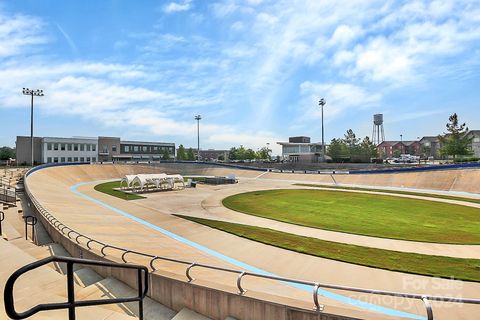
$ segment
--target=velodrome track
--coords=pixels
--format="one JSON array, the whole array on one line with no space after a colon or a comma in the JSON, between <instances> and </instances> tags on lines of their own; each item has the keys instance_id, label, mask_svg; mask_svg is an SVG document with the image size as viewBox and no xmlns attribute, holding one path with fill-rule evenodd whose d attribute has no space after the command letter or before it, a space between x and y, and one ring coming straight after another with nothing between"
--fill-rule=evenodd
<instances>
[{"instance_id":1,"label":"velodrome track","mask_svg":"<svg viewBox=\"0 0 480 320\"><path fill-rule=\"evenodd\" d=\"M260 189L291 187L292 180L325 183L332 183L332 177L321 175L267 173L258 178L262 172L187 164L169 165L159 167L116 165L83 165L46 168L35 172L28 177L27 182L31 192L44 207L59 220L69 226L106 243L148 253L237 268L236 261L277 275L344 285L396 291L474 297L480 292L480 284L463 282L461 286L450 280L429 278L370 268L304 255L264 245L227 234L171 216L171 213L187 213L195 207L195 203L204 204L202 188L220 189L224 187L201 186L198 193L189 190L153 195L144 200L128 202L96 192L92 187L99 181L119 178L126 174L156 172L207 175L223 175L234 174L240 177L238 192ZM372 175L337 175L333 178L340 184L397 187L475 193L480 193L480 170L450 170L446 171ZM408 304L399 300L396 309L409 314L395 313L392 309L392 299L375 301L374 306L350 303L337 296L328 298L322 297L322 303L326 304L326 311L354 316L361 315L373 319L382 319L400 315L415 319L414 314L424 315L424 309L421 303L415 302ZM267 298L305 308L311 307L311 297L309 292L280 283L262 281L247 281L251 295L269 294ZM452 307L433 303L436 316L460 319L467 319L480 311L478 307L465 305ZM203 271L194 271L197 279L207 279L211 284L234 285L234 277ZM151 228L148 224L154 225L199 245L196 247ZM161 270L181 275L185 270L184 266L167 264ZM342 292L342 295L365 300L367 296ZM177 196L195 198L194 201L175 201ZM140 259L132 257L130 261L146 263ZM206 251L201 248L206 246L217 254ZM227 186L232 193L237 186ZM224 255L235 260L225 260ZM133 217L149 224L141 223Z\"/></svg>"}]
</instances>

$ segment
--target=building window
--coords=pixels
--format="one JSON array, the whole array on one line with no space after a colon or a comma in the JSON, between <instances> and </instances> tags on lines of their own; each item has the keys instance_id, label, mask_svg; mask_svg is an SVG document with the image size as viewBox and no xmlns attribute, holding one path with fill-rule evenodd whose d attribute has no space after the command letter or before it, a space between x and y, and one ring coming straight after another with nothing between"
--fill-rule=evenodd
<instances>
[{"instance_id":1,"label":"building window","mask_svg":"<svg viewBox=\"0 0 480 320\"><path fill-rule=\"evenodd\" d=\"M96 145L94 144L92 144L92 151L96 151Z\"/></svg>"},{"instance_id":2,"label":"building window","mask_svg":"<svg viewBox=\"0 0 480 320\"><path fill-rule=\"evenodd\" d=\"M72 162L72 157L68 157L68 162Z\"/></svg>"},{"instance_id":3,"label":"building window","mask_svg":"<svg viewBox=\"0 0 480 320\"><path fill-rule=\"evenodd\" d=\"M108 153L108 146L105 145L101 148L103 149L103 153Z\"/></svg>"},{"instance_id":4,"label":"building window","mask_svg":"<svg viewBox=\"0 0 480 320\"><path fill-rule=\"evenodd\" d=\"M62 143L61 146L61 151L65 151L66 147L65 149L65 144Z\"/></svg>"},{"instance_id":5,"label":"building window","mask_svg":"<svg viewBox=\"0 0 480 320\"><path fill-rule=\"evenodd\" d=\"M96 157L92 157L92 162L96 162Z\"/></svg>"},{"instance_id":6,"label":"building window","mask_svg":"<svg viewBox=\"0 0 480 320\"><path fill-rule=\"evenodd\" d=\"M47 150L52 150L52 145L53 144L49 143L47 145Z\"/></svg>"},{"instance_id":7,"label":"building window","mask_svg":"<svg viewBox=\"0 0 480 320\"><path fill-rule=\"evenodd\" d=\"M74 151L78 151L78 144L74 144Z\"/></svg>"},{"instance_id":8,"label":"building window","mask_svg":"<svg viewBox=\"0 0 480 320\"><path fill-rule=\"evenodd\" d=\"M86 151L90 151L91 149L91 145L90 144L86 144Z\"/></svg>"},{"instance_id":9,"label":"building window","mask_svg":"<svg viewBox=\"0 0 480 320\"><path fill-rule=\"evenodd\" d=\"M78 162L78 157L74 157L74 162Z\"/></svg>"},{"instance_id":10,"label":"building window","mask_svg":"<svg viewBox=\"0 0 480 320\"><path fill-rule=\"evenodd\" d=\"M125 146L124 149L126 153L130 152L130 151L129 148L130 150L129 146Z\"/></svg>"},{"instance_id":11,"label":"building window","mask_svg":"<svg viewBox=\"0 0 480 320\"><path fill-rule=\"evenodd\" d=\"M143 146L142 148L143 152L147 152L147 146Z\"/></svg>"},{"instance_id":12,"label":"building window","mask_svg":"<svg viewBox=\"0 0 480 320\"><path fill-rule=\"evenodd\" d=\"M90 156L89 158L88 156L86 159L87 162L90 162L91 160Z\"/></svg>"},{"instance_id":13,"label":"building window","mask_svg":"<svg viewBox=\"0 0 480 320\"><path fill-rule=\"evenodd\" d=\"M134 148L134 152L138 152L139 151L139 147L137 146L132 147Z\"/></svg>"},{"instance_id":14,"label":"building window","mask_svg":"<svg viewBox=\"0 0 480 320\"><path fill-rule=\"evenodd\" d=\"M54 157L53 159L55 159L53 161L54 163L58 163L58 157Z\"/></svg>"},{"instance_id":15,"label":"building window","mask_svg":"<svg viewBox=\"0 0 480 320\"><path fill-rule=\"evenodd\" d=\"M58 151L58 145L56 142L54 145L54 150L57 151Z\"/></svg>"},{"instance_id":16,"label":"building window","mask_svg":"<svg viewBox=\"0 0 480 320\"><path fill-rule=\"evenodd\" d=\"M84 151L84 144L80 144L80 151Z\"/></svg>"},{"instance_id":17,"label":"building window","mask_svg":"<svg viewBox=\"0 0 480 320\"><path fill-rule=\"evenodd\" d=\"M47 158L47 163L51 163L52 162L52 158L50 157Z\"/></svg>"},{"instance_id":18,"label":"building window","mask_svg":"<svg viewBox=\"0 0 480 320\"><path fill-rule=\"evenodd\" d=\"M158 146L154 146L153 148L154 152L158 152Z\"/></svg>"},{"instance_id":19,"label":"building window","mask_svg":"<svg viewBox=\"0 0 480 320\"><path fill-rule=\"evenodd\" d=\"M61 157L61 162L64 163L65 161L65 157Z\"/></svg>"},{"instance_id":20,"label":"building window","mask_svg":"<svg viewBox=\"0 0 480 320\"><path fill-rule=\"evenodd\" d=\"M80 162L84 162L84 157L80 157Z\"/></svg>"},{"instance_id":21,"label":"building window","mask_svg":"<svg viewBox=\"0 0 480 320\"><path fill-rule=\"evenodd\" d=\"M112 145L112 152L116 152L117 150L117 146L116 145Z\"/></svg>"},{"instance_id":22,"label":"building window","mask_svg":"<svg viewBox=\"0 0 480 320\"><path fill-rule=\"evenodd\" d=\"M68 151L72 151L72 144L67 144L67 147Z\"/></svg>"}]
</instances>

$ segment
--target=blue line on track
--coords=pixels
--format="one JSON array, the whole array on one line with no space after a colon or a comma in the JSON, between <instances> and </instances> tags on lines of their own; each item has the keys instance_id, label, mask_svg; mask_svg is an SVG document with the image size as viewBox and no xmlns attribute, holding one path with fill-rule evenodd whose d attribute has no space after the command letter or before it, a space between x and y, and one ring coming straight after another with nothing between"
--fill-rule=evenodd
<instances>
[{"instance_id":1,"label":"blue line on track","mask_svg":"<svg viewBox=\"0 0 480 320\"><path fill-rule=\"evenodd\" d=\"M98 183L100 181L94 181L92 182L85 182L76 184L70 187L70 191L86 199L106 208L148 227L176 240L192 247L226 262L252 272L264 275L278 276L274 274L263 270L240 261L230 257L192 241L185 238L144 220L137 217L94 198L84 194L77 190L77 188L83 185ZM323 289L319 289L319 294L326 297L360 308L370 311L372 311L395 317L400 317L412 319L425 320L426 318L418 315L392 309L354 299L349 297L338 294ZM287 283L287 285L310 292L314 289L311 286Z\"/></svg>"}]
</instances>

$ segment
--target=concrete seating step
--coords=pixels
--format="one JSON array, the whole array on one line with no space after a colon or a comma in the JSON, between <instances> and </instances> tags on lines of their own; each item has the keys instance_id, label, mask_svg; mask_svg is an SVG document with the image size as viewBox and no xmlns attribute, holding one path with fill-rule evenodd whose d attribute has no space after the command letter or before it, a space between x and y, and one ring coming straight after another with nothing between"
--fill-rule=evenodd
<instances>
[{"instance_id":1,"label":"concrete seating step","mask_svg":"<svg viewBox=\"0 0 480 320\"><path fill-rule=\"evenodd\" d=\"M75 282L79 285L84 288L101 281L104 278L90 268L82 268L74 272L74 274Z\"/></svg>"},{"instance_id":2,"label":"concrete seating step","mask_svg":"<svg viewBox=\"0 0 480 320\"><path fill-rule=\"evenodd\" d=\"M9 221L5 220L3 221L2 222L2 237L7 240L11 240L18 239L23 237L11 224Z\"/></svg>"},{"instance_id":3,"label":"concrete seating step","mask_svg":"<svg viewBox=\"0 0 480 320\"><path fill-rule=\"evenodd\" d=\"M189 309L185 308L184 308L171 320L211 320L211 319L204 316Z\"/></svg>"},{"instance_id":4,"label":"concrete seating step","mask_svg":"<svg viewBox=\"0 0 480 320\"><path fill-rule=\"evenodd\" d=\"M106 278L83 289L78 290L76 293L76 298L83 300L97 299L119 297L132 297L138 294L135 290L131 288L122 282L112 278ZM175 315L175 311L170 309L147 297L144 301L144 320L171 320ZM105 305L104 307L117 312L121 311L129 315L136 316L138 317L138 303L134 302L132 303L128 303L117 305Z\"/></svg>"}]
</instances>

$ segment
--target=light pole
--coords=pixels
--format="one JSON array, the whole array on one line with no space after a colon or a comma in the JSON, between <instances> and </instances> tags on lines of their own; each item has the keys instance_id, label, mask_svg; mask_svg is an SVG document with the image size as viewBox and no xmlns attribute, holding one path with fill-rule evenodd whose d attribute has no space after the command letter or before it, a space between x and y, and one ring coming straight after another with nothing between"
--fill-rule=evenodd
<instances>
[{"instance_id":1,"label":"light pole","mask_svg":"<svg viewBox=\"0 0 480 320\"><path fill-rule=\"evenodd\" d=\"M200 161L200 155L199 138L199 123L202 118L201 119L201 115L197 115L196 114L195 119L197 122L197 161Z\"/></svg>"},{"instance_id":2,"label":"light pole","mask_svg":"<svg viewBox=\"0 0 480 320\"><path fill-rule=\"evenodd\" d=\"M33 168L34 164L34 146L33 127L33 106L34 96L44 96L43 90L35 89L37 90L32 90L28 88L23 88L23 94L26 95L30 95L31 97L31 165Z\"/></svg>"},{"instance_id":3,"label":"light pole","mask_svg":"<svg viewBox=\"0 0 480 320\"><path fill-rule=\"evenodd\" d=\"M325 161L325 151L324 134L324 106L326 103L325 99L323 98L322 97L319 101L319 106L321 107L322 125L322 160Z\"/></svg>"},{"instance_id":4,"label":"light pole","mask_svg":"<svg viewBox=\"0 0 480 320\"><path fill-rule=\"evenodd\" d=\"M402 154L404 154L403 138L403 134L400 134L401 142L401 146Z\"/></svg>"},{"instance_id":5,"label":"light pole","mask_svg":"<svg viewBox=\"0 0 480 320\"><path fill-rule=\"evenodd\" d=\"M266 143L267 147L267 160L270 160L270 156L269 155L270 151L269 147L270 143L268 142Z\"/></svg>"}]
</instances>

